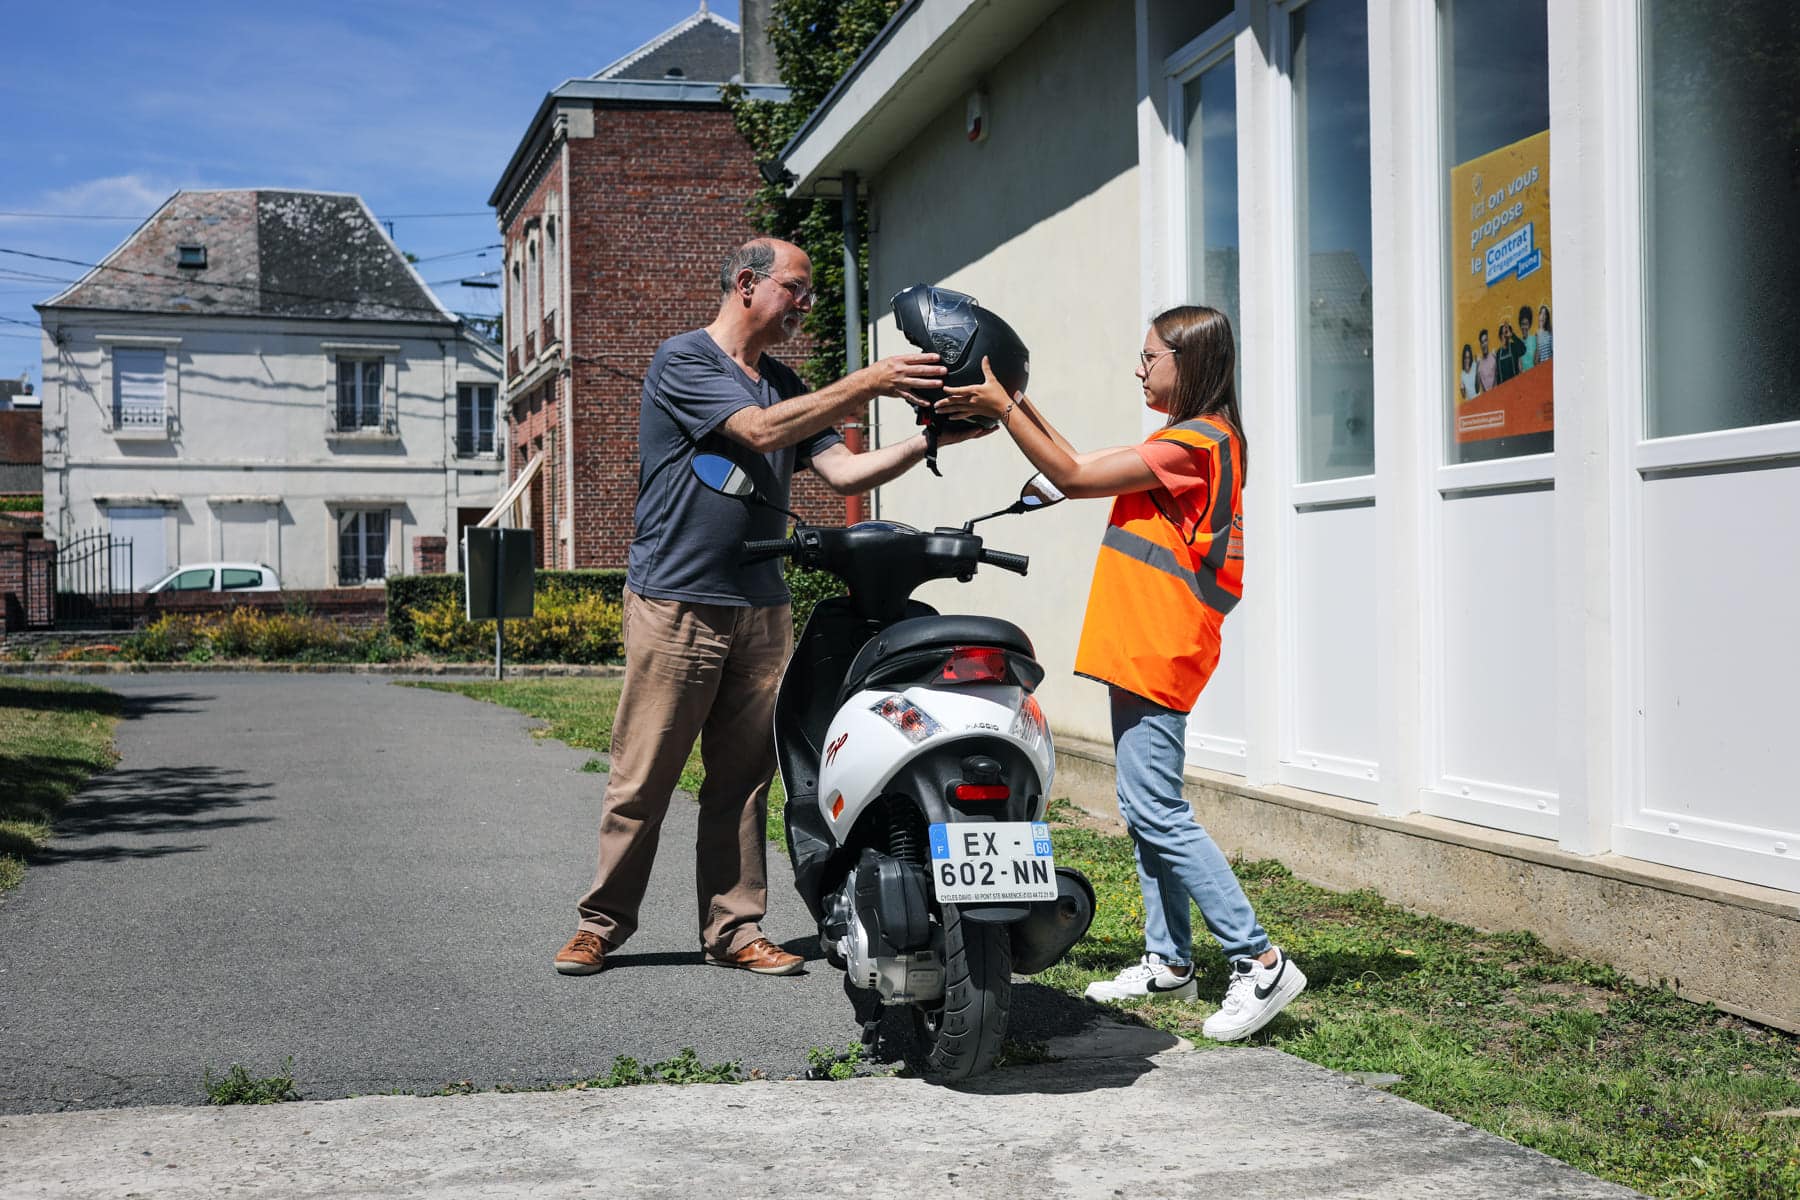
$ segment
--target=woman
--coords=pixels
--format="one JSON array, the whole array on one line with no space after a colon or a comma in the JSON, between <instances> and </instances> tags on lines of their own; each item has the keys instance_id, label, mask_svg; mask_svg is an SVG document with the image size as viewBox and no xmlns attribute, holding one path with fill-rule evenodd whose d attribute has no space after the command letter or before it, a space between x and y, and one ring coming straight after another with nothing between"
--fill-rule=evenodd
<instances>
[{"instance_id":1,"label":"woman","mask_svg":"<svg viewBox=\"0 0 1800 1200\"><path fill-rule=\"evenodd\" d=\"M1499 327L1500 346L1497 352L1497 384L1503 384L1516 376L1519 371L1519 358L1522 346L1509 322L1502 322Z\"/></svg>"},{"instance_id":2,"label":"woman","mask_svg":"<svg viewBox=\"0 0 1800 1200\"><path fill-rule=\"evenodd\" d=\"M1476 359L1471 345L1464 343L1461 353L1460 388L1460 399L1465 402L1470 400L1479 394Z\"/></svg>"},{"instance_id":3,"label":"woman","mask_svg":"<svg viewBox=\"0 0 1800 1200\"><path fill-rule=\"evenodd\" d=\"M1537 361L1541 363L1549 360L1552 356L1552 334L1550 309L1546 305L1539 308L1539 328L1537 336Z\"/></svg>"},{"instance_id":4,"label":"woman","mask_svg":"<svg viewBox=\"0 0 1800 1200\"><path fill-rule=\"evenodd\" d=\"M1183 306L1158 315L1146 336L1136 372L1148 408L1167 415L1165 426L1139 446L1076 452L1022 392L1009 397L984 364L984 384L946 389L937 407L952 416L984 416L999 420L1032 463L1069 498L1115 497L1111 517L1100 551L1074 669L1109 686L1119 803L1134 840L1146 918L1146 953L1112 980L1090 984L1087 996L1107 1000L1148 997L1192 1000L1196 994L1189 901L1194 900L1232 967L1224 1003L1204 1024L1205 1035L1220 1042L1241 1039L1263 1027L1305 987L1305 976L1269 939L1222 852L1199 824L1182 792L1186 718L1219 660L1221 622L1242 593L1241 494L1247 459L1234 384L1235 352L1229 320L1212 308Z\"/></svg>"}]
</instances>

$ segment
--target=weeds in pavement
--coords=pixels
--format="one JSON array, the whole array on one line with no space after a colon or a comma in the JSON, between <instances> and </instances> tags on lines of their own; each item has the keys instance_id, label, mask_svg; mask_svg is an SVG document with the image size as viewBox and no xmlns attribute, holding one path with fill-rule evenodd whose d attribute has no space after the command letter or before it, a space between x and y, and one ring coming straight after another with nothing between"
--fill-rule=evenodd
<instances>
[{"instance_id":1,"label":"weeds in pavement","mask_svg":"<svg viewBox=\"0 0 1800 1200\"><path fill-rule=\"evenodd\" d=\"M0 893L16 886L24 876L26 858L47 844L55 817L80 785L91 775L108 769L118 761L111 741L122 703L116 694L81 684L10 679L0 684Z\"/></svg>"},{"instance_id":2,"label":"weeds in pavement","mask_svg":"<svg viewBox=\"0 0 1800 1200\"><path fill-rule=\"evenodd\" d=\"M203 1072L203 1086L210 1105L264 1105L301 1100L301 1096L295 1088L293 1076L293 1060L291 1056L285 1059L282 1073L260 1078L252 1078L245 1067L234 1063L223 1076L215 1077L209 1067Z\"/></svg>"},{"instance_id":3,"label":"weeds in pavement","mask_svg":"<svg viewBox=\"0 0 1800 1200\"><path fill-rule=\"evenodd\" d=\"M865 1049L860 1040L849 1042L842 1051L826 1047L815 1046L808 1049L807 1056L809 1066L805 1076L809 1080L841 1081L855 1077L864 1061Z\"/></svg>"},{"instance_id":4,"label":"weeds in pavement","mask_svg":"<svg viewBox=\"0 0 1800 1200\"><path fill-rule=\"evenodd\" d=\"M704 1064L691 1047L685 1047L672 1058L646 1066L628 1055L617 1056L607 1074L573 1084L576 1089L625 1087L659 1083L677 1085L706 1084L733 1084L745 1081L746 1077L736 1061L710 1065Z\"/></svg>"}]
</instances>

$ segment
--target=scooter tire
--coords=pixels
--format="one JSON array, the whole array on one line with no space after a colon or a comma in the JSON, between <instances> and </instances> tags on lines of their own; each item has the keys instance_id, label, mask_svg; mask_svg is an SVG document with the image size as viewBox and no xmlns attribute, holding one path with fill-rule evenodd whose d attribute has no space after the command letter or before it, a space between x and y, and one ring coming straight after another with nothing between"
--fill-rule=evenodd
<instances>
[{"instance_id":1,"label":"scooter tire","mask_svg":"<svg viewBox=\"0 0 1800 1200\"><path fill-rule=\"evenodd\" d=\"M915 1008L915 1030L921 1068L928 1077L949 1082L964 1080L989 1070L1000 1053L1009 1017L1011 980L1011 950L1008 926L965 921L956 906L943 906L945 969L945 994L942 1008L931 1012Z\"/></svg>"}]
</instances>

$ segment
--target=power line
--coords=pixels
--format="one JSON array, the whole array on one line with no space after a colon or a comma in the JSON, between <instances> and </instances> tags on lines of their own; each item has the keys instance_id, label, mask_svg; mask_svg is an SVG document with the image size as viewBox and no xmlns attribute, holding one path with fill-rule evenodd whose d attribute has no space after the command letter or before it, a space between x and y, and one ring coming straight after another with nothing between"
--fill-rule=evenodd
<instances>
[{"instance_id":1,"label":"power line","mask_svg":"<svg viewBox=\"0 0 1800 1200\"><path fill-rule=\"evenodd\" d=\"M444 253L411 260L416 265L420 263L430 262L465 256L485 254L489 250L503 248L503 243L497 243L461 251Z\"/></svg>"}]
</instances>

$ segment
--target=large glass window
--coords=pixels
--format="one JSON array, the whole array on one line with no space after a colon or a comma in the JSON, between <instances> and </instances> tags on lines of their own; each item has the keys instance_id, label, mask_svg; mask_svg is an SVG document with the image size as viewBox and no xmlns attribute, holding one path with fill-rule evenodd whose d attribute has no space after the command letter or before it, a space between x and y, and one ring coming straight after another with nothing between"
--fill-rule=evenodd
<instances>
[{"instance_id":1,"label":"large glass window","mask_svg":"<svg viewBox=\"0 0 1800 1200\"><path fill-rule=\"evenodd\" d=\"M1735 0L1730 5L1689 0L1650 0L1645 4L1643 92L1646 120L1648 436L1661 437L1800 420L1800 384L1796 378L1794 345L1800 326L1800 87L1800 7L1791 0Z\"/></svg>"},{"instance_id":2,"label":"large glass window","mask_svg":"<svg viewBox=\"0 0 1800 1200\"><path fill-rule=\"evenodd\" d=\"M1443 379L1447 398L1446 461L1454 463L1546 452L1554 449L1553 348L1539 334L1554 325L1551 297L1548 77L1546 0L1441 0L1444 148L1447 168L1448 340Z\"/></svg>"},{"instance_id":3,"label":"large glass window","mask_svg":"<svg viewBox=\"0 0 1800 1200\"><path fill-rule=\"evenodd\" d=\"M1309 482L1367 474L1374 470L1371 260L1371 196L1367 8L1365 0L1314 0L1292 15L1292 72L1296 109L1296 190L1300 208L1300 277L1298 427L1299 481Z\"/></svg>"},{"instance_id":4,"label":"large glass window","mask_svg":"<svg viewBox=\"0 0 1800 1200\"><path fill-rule=\"evenodd\" d=\"M1187 228L1190 300L1225 312L1241 347L1242 332L1239 321L1239 250L1235 70L1234 60L1229 56L1207 68L1184 85Z\"/></svg>"}]
</instances>

